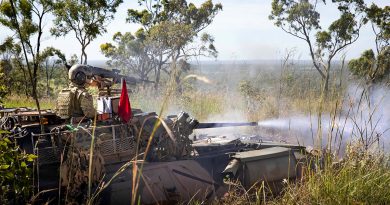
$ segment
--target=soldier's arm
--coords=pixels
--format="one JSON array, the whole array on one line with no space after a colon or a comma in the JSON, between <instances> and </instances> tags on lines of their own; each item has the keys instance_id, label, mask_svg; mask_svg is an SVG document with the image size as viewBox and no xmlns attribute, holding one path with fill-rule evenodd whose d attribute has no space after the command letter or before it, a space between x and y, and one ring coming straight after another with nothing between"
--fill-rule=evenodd
<instances>
[{"instance_id":1,"label":"soldier's arm","mask_svg":"<svg viewBox=\"0 0 390 205\"><path fill-rule=\"evenodd\" d=\"M80 105L83 112L85 116L85 117L90 118L94 118L95 116L96 110L93 106L93 97L87 92L85 92L81 94L80 99Z\"/></svg>"}]
</instances>

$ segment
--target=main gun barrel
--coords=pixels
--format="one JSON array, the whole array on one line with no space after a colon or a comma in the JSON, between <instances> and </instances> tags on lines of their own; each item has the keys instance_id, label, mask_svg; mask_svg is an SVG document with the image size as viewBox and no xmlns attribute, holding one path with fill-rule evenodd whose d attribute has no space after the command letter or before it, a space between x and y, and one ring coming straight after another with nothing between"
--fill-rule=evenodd
<instances>
[{"instance_id":1,"label":"main gun barrel","mask_svg":"<svg viewBox=\"0 0 390 205\"><path fill-rule=\"evenodd\" d=\"M256 122L243 122L241 123L200 123L193 129L206 129L210 128L225 127L229 127L246 126L258 126L258 123Z\"/></svg>"}]
</instances>

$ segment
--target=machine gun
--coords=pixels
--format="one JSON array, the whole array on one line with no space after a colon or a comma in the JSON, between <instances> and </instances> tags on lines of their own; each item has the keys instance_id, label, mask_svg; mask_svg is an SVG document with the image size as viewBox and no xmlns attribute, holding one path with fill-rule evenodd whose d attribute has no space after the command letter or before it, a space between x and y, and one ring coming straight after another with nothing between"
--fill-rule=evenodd
<instances>
[{"instance_id":1,"label":"machine gun","mask_svg":"<svg viewBox=\"0 0 390 205\"><path fill-rule=\"evenodd\" d=\"M69 72L69 79L73 81L79 82L81 85L86 83L93 86L97 86L99 90L104 90L102 89L107 88L108 94L110 94L111 87L115 84L120 83L122 78L125 79L127 84L134 85L138 83L142 83L144 82L149 83L153 83L154 81L145 80L129 76L121 75L119 70L117 69L110 70L98 67L93 66L76 64L70 67Z\"/></svg>"}]
</instances>

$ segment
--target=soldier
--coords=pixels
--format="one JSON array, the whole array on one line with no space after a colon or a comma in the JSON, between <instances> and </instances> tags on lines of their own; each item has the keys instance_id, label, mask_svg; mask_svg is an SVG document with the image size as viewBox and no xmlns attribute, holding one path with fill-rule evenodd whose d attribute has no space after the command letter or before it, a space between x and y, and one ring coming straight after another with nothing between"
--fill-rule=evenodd
<instances>
[{"instance_id":1,"label":"soldier","mask_svg":"<svg viewBox=\"0 0 390 205\"><path fill-rule=\"evenodd\" d=\"M87 77L90 71L89 66L76 64L71 67L68 72L70 83L69 87L61 91L58 96L56 109L57 115L63 119L68 119L73 118L79 121L84 117L89 118L94 118L96 110L93 106L93 98L91 94L86 90L86 86L90 83Z\"/></svg>"}]
</instances>

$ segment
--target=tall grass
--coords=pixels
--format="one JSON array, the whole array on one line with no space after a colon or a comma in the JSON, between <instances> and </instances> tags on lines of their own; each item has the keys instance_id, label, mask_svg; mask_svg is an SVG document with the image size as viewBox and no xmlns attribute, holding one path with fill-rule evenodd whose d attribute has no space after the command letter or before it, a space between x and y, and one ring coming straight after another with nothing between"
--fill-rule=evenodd
<instances>
[{"instance_id":1,"label":"tall grass","mask_svg":"<svg viewBox=\"0 0 390 205\"><path fill-rule=\"evenodd\" d=\"M309 172L302 180L297 183L287 183L285 189L281 196L268 202L270 204L390 204L390 168L388 164L388 158L381 155L370 155L367 153L359 153L360 157L352 155L347 155L347 159L332 166L329 165L326 169L316 172Z\"/></svg>"},{"instance_id":2,"label":"tall grass","mask_svg":"<svg viewBox=\"0 0 390 205\"><path fill-rule=\"evenodd\" d=\"M378 114L377 105L372 105L370 93L366 90L362 90L361 94L357 93L359 97L357 105L352 103L346 108L343 106L349 103L337 89L332 89L328 97L312 95L305 99L296 99L290 102L293 104L298 103L301 108L308 107L311 111L314 107L314 118L318 119L319 129L317 133L318 144L323 150L321 157L313 162L316 167L322 167L319 169L313 170L309 164L304 166L302 179L294 182L286 180L283 192L275 197L269 198L264 197L262 198L254 197L247 199L240 195L227 200L221 200L216 203L221 204L228 204L232 201L237 204L390 204L390 159L387 152L386 155L380 146L380 141L384 133L378 133L377 129L378 121L374 116ZM323 136L322 123L322 117L326 114L330 115L329 130L325 130L328 134ZM352 132L347 137L344 131L347 121L351 122L352 126ZM264 190L264 187L258 187L258 191L254 195ZM342 155L342 161L338 158L341 148ZM348 146L340 146L345 142ZM365 103L368 107L360 106ZM321 145L324 139L326 144Z\"/></svg>"},{"instance_id":3,"label":"tall grass","mask_svg":"<svg viewBox=\"0 0 390 205\"><path fill-rule=\"evenodd\" d=\"M378 133L377 128L378 121L374 117L377 113L376 107L381 104L372 105L370 93L366 89L361 92L357 105L351 104L346 108L342 106L349 103L347 98L344 102L344 99L336 96L343 96L334 89L330 94L337 97L331 100L320 99L320 108L317 114L320 125L323 113L330 113L331 119L329 129L324 137L320 127L318 135L319 145L323 140L323 136L327 143L324 147L324 151L320 161L315 162L318 167L323 167L319 170L313 170L307 166L303 172L306 173L300 181L296 182L286 182L284 190L281 195L266 202L269 204L390 204L390 170L389 157L380 146L380 138L385 133ZM352 131L347 137L344 131L347 121L352 122ZM341 161L339 158L340 148L343 154ZM340 116L345 116L345 120L341 120ZM342 143L347 144L343 148ZM361 105L366 103L367 107ZM332 106L326 109L325 106Z\"/></svg>"},{"instance_id":4,"label":"tall grass","mask_svg":"<svg viewBox=\"0 0 390 205\"><path fill-rule=\"evenodd\" d=\"M225 112L225 104L227 104L224 96L219 93L211 92L205 92L195 91L193 92L185 91L179 95L177 94L172 94L170 95L166 106L164 110L165 114L170 114L177 113L181 111L185 111L190 113L195 116L200 120L205 120L211 116ZM130 98L132 107L136 108L140 108L144 111L155 111L160 109L165 97L164 93L160 93L156 94L145 93L142 91L131 93Z\"/></svg>"},{"instance_id":5,"label":"tall grass","mask_svg":"<svg viewBox=\"0 0 390 205\"><path fill-rule=\"evenodd\" d=\"M36 108L36 105L34 100L35 99L24 96L15 95L13 96L7 96L4 101L4 106L8 108L26 107L31 108ZM41 98L40 101L40 105L41 109L54 109L56 100L53 98Z\"/></svg>"}]
</instances>

